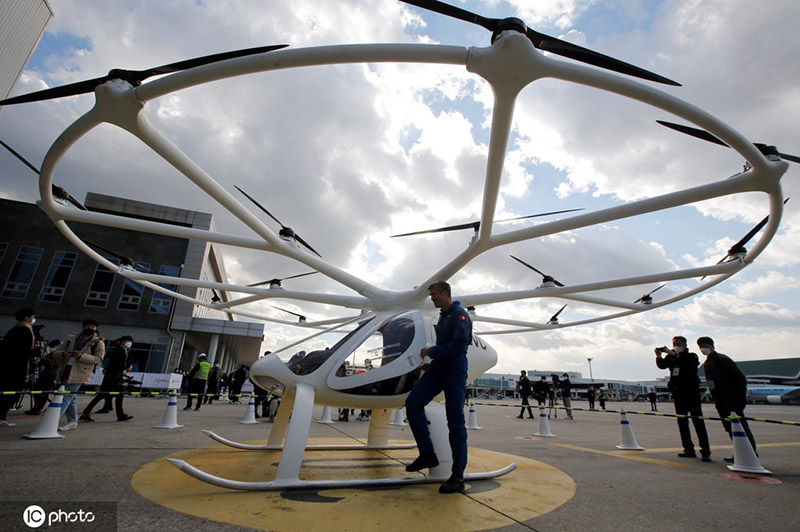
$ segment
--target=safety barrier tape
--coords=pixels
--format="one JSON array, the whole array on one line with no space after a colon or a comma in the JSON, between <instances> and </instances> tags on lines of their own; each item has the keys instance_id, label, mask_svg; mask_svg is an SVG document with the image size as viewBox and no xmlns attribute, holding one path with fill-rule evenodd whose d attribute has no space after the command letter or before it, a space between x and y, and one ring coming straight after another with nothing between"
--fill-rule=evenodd
<instances>
[{"instance_id":1,"label":"safety barrier tape","mask_svg":"<svg viewBox=\"0 0 800 532\"><path fill-rule=\"evenodd\" d=\"M28 390L24 391L0 391L0 395L26 395L57 394L64 395L71 394L92 396L103 395L108 395L112 396L125 395L141 397L203 397L226 398L235 397L239 398L262 397L269 397L274 394L259 395L249 392L244 392L237 394L200 394L196 393L186 394L169 391L148 391L130 392L108 391L81 391L73 392L66 390Z\"/></svg>"},{"instance_id":2,"label":"safety barrier tape","mask_svg":"<svg viewBox=\"0 0 800 532\"><path fill-rule=\"evenodd\" d=\"M650 416L708 420L721 421L729 421L737 416L731 416L724 419L723 418L707 416L696 416L658 412L647 412L627 410L594 409L579 407L551 406L545 406L546 409L575 410L589 412L620 413ZM752 421L769 423L800 427L800 422L767 419L763 418L758 418L743 416L741 419ZM525 408L529 407L537 409L541 407L530 405L513 405L490 403L473 402L472 404L476 405L498 407Z\"/></svg>"},{"instance_id":3,"label":"safety barrier tape","mask_svg":"<svg viewBox=\"0 0 800 532\"><path fill-rule=\"evenodd\" d=\"M165 392L152 392L84 391L72 392L64 390L27 390L25 391L1 391L0 395L29 394L33 395L44 394L60 394L64 395L72 393L79 395L95 396L105 394L112 396L123 395L151 397L178 397L182 398L195 397L203 397L226 398L235 397L247 399L254 397L264 397L249 392L237 394L202 394L194 393L186 394L169 391ZM730 421L733 417L722 418L707 416L696 416L658 412L647 412L627 410L594 409L579 407L551 406L545 406L546 409L572 410L576 411L642 415L649 416L694 419L721 421ZM759 418L744 416L744 420L800 427L800 422ZM516 405L476 402L470 402L474 405L513 408L540 408L539 406L529 405Z\"/></svg>"}]
</instances>

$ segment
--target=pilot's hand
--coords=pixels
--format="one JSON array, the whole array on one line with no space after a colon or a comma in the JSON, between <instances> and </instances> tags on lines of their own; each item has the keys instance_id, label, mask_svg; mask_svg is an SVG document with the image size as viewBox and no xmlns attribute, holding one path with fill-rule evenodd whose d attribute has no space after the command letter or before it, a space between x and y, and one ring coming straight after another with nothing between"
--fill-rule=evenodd
<instances>
[{"instance_id":1,"label":"pilot's hand","mask_svg":"<svg viewBox=\"0 0 800 532\"><path fill-rule=\"evenodd\" d=\"M420 358L423 359L427 357L429 348L426 346L427 347L423 347L420 352Z\"/></svg>"}]
</instances>

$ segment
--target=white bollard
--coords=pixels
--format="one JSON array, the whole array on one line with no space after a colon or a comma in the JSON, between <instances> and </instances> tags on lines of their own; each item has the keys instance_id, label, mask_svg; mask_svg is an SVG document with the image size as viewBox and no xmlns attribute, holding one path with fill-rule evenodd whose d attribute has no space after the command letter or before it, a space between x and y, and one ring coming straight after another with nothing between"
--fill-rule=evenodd
<instances>
[{"instance_id":1,"label":"white bollard","mask_svg":"<svg viewBox=\"0 0 800 532\"><path fill-rule=\"evenodd\" d=\"M624 410L620 412L621 414L621 443L615 447L619 449L626 450L646 450L639 445L633 432L632 427L625 411Z\"/></svg>"},{"instance_id":2,"label":"white bollard","mask_svg":"<svg viewBox=\"0 0 800 532\"><path fill-rule=\"evenodd\" d=\"M739 416L732 415L731 420L731 435L733 443L734 455L734 463L726 466L731 470L738 472L768 474L772 474L770 471L762 467L754 451L740 420Z\"/></svg>"},{"instance_id":3,"label":"white bollard","mask_svg":"<svg viewBox=\"0 0 800 532\"><path fill-rule=\"evenodd\" d=\"M408 424L404 421L403 408L398 408L400 409L395 409L393 419L390 424L394 426L405 426Z\"/></svg>"},{"instance_id":4,"label":"white bollard","mask_svg":"<svg viewBox=\"0 0 800 532\"><path fill-rule=\"evenodd\" d=\"M61 408L64 395L61 393L55 393L48 407L34 431L23 436L28 439L64 438L64 436L58 432L58 427L61 414ZM58 392L63 392L65 387L61 386Z\"/></svg>"},{"instance_id":5,"label":"white bollard","mask_svg":"<svg viewBox=\"0 0 800 532\"><path fill-rule=\"evenodd\" d=\"M468 420L467 429L478 430L482 428L478 424L476 412L474 408L474 405L472 401L470 401L469 406L469 415Z\"/></svg>"},{"instance_id":6,"label":"white bollard","mask_svg":"<svg viewBox=\"0 0 800 532\"><path fill-rule=\"evenodd\" d=\"M323 409L321 418L317 421L318 423L327 424L332 424L334 423L331 418L330 407L328 406L324 406Z\"/></svg>"},{"instance_id":7,"label":"white bollard","mask_svg":"<svg viewBox=\"0 0 800 532\"><path fill-rule=\"evenodd\" d=\"M540 413L539 416L539 431L533 434L542 437L555 437L555 434L551 433L548 419L545 407L544 405L540 405L539 408Z\"/></svg>"},{"instance_id":8,"label":"white bollard","mask_svg":"<svg viewBox=\"0 0 800 532\"><path fill-rule=\"evenodd\" d=\"M160 425L151 428L168 429L180 428L184 426L177 423L178 399L178 393L174 391L170 391L168 395L168 402L166 411Z\"/></svg>"},{"instance_id":9,"label":"white bollard","mask_svg":"<svg viewBox=\"0 0 800 532\"><path fill-rule=\"evenodd\" d=\"M240 423L245 424L255 424L259 423L255 417L255 396L250 396L245 414L242 420L239 421Z\"/></svg>"}]
</instances>

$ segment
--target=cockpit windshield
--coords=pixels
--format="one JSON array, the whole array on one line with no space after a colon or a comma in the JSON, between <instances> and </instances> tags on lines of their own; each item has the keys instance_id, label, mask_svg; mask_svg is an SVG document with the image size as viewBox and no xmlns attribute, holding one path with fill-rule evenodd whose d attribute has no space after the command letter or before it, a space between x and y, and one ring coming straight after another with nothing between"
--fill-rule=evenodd
<instances>
[{"instance_id":1,"label":"cockpit windshield","mask_svg":"<svg viewBox=\"0 0 800 532\"><path fill-rule=\"evenodd\" d=\"M373 317L358 322L357 326L348 332L348 327L353 327L353 323L333 328L299 342L281 352L277 353L293 373L300 375L310 374L326 361L328 357L375 318ZM289 356L288 360L284 357Z\"/></svg>"}]
</instances>

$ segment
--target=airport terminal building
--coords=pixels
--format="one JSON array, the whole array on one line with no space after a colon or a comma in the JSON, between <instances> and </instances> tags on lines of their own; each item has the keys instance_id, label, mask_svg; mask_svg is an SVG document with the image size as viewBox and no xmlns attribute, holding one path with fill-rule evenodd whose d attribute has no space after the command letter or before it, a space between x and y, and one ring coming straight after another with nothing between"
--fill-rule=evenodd
<instances>
[{"instance_id":1,"label":"airport terminal building","mask_svg":"<svg viewBox=\"0 0 800 532\"><path fill-rule=\"evenodd\" d=\"M210 361L219 360L224 371L229 372L239 363L250 364L259 357L263 335L263 324L239 320L225 313L174 299L123 277L97 263L74 247L35 204L1 199L0 207L0 335L15 324L14 313L22 307L35 308L42 338L64 340L70 332L80 330L82 319L97 319L102 336L110 340L130 333L135 339L131 352L135 372L165 373L177 368L190 369L200 352L207 353ZM119 258L103 252L99 246L131 259L138 270L180 276L186 278L226 282L225 268L218 245L211 243L93 225L75 223L70 226L85 241L99 244L94 248L115 264L119 264ZM169 223L205 230L214 228L211 214L89 193L84 204L89 210ZM214 296L210 289L181 287L180 293L210 302Z\"/></svg>"}]
</instances>

